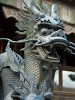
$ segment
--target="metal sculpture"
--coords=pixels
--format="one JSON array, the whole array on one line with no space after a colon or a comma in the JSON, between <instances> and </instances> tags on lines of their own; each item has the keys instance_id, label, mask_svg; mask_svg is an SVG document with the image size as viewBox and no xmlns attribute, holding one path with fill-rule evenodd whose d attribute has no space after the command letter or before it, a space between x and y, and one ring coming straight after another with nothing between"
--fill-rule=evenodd
<instances>
[{"instance_id":1,"label":"metal sculpture","mask_svg":"<svg viewBox=\"0 0 75 100\"><path fill-rule=\"evenodd\" d=\"M1 67L0 71L1 71L3 67L10 66L10 67L13 71L18 72L21 67L22 68L24 68L25 64L25 62L23 58L19 55L13 51L11 50L10 46L10 42L8 42L8 43L5 50L7 52L5 52L1 54L0 55L0 69ZM19 68L19 67L20 67L20 68Z\"/></svg>"},{"instance_id":2,"label":"metal sculpture","mask_svg":"<svg viewBox=\"0 0 75 100\"><path fill-rule=\"evenodd\" d=\"M60 58L56 49L59 48L59 49L63 49L63 51L67 51L70 53L75 55L75 53L71 50L75 50L75 44L67 40L67 38L64 32L63 22L57 15L57 9L55 4L52 5L51 11L50 12L46 4L44 2L44 12L42 12L40 8L34 1L35 0L29 1L31 0L23 0L24 3L26 7L30 13L30 14L29 18L24 12L21 12L19 13L22 19L23 20L18 20L17 24L16 22L16 27L17 27L19 31L18 31L14 34L21 34L19 35L26 34L26 38L22 40L14 41L7 38L0 38L0 40L6 40L10 42L11 43L25 43L25 47L20 50L25 52L25 64L23 59L17 54L11 51L9 44L7 45L8 49L6 49L6 53L8 54L9 51L11 55L11 61L13 64L10 64L10 62L8 63L10 67L13 71L20 72L20 81L23 81L20 83L22 83L20 87L15 87L9 83L10 85L13 89L12 91L8 93L4 100L9 100L9 99L13 100L17 100L18 97L18 100L38 100L51 99L51 98L53 95L53 84L55 73L56 70L60 61ZM7 61L4 63L6 67L8 65L5 63L9 61L9 56L7 55ZM40 87L41 82L43 82L43 83ZM18 67L15 67L13 65L14 63L14 65ZM41 90L41 95L40 92L40 88ZM5 53L3 54L4 56L5 54ZM34 78L32 77L35 76ZM28 73L28 77L27 75Z\"/></svg>"}]
</instances>

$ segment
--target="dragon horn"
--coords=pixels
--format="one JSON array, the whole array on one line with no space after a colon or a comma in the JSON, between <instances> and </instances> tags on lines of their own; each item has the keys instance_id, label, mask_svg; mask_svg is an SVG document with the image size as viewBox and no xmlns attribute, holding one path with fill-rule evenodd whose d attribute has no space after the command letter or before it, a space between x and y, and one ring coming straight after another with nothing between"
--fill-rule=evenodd
<instances>
[{"instance_id":1,"label":"dragon horn","mask_svg":"<svg viewBox=\"0 0 75 100\"><path fill-rule=\"evenodd\" d=\"M51 11L51 15L56 14L57 14L57 6L54 4L52 4Z\"/></svg>"},{"instance_id":2,"label":"dragon horn","mask_svg":"<svg viewBox=\"0 0 75 100\"><path fill-rule=\"evenodd\" d=\"M46 16L44 14L44 13L41 12L36 5L37 4L33 1L35 0L29 1L31 0L22 0L27 8L30 12L32 15L33 13L33 15L36 19L38 15L38 18Z\"/></svg>"}]
</instances>

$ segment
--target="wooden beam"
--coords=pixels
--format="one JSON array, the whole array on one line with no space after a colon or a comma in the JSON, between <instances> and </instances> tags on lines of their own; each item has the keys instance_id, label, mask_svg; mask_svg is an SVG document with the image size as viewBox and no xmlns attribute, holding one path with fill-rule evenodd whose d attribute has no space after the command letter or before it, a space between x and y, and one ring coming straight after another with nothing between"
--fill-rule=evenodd
<instances>
[{"instance_id":1,"label":"wooden beam","mask_svg":"<svg viewBox=\"0 0 75 100\"><path fill-rule=\"evenodd\" d=\"M71 67L73 66L68 66L66 65L62 67L63 70L75 72L75 66Z\"/></svg>"},{"instance_id":2,"label":"wooden beam","mask_svg":"<svg viewBox=\"0 0 75 100\"><path fill-rule=\"evenodd\" d=\"M71 96L75 97L75 92L62 91L54 91L54 95L60 95L58 94L65 96L70 96L73 97Z\"/></svg>"},{"instance_id":3,"label":"wooden beam","mask_svg":"<svg viewBox=\"0 0 75 100\"><path fill-rule=\"evenodd\" d=\"M5 17L6 18L13 17L17 19L21 18L20 17L18 13L18 10L7 7L3 6L2 9L3 13Z\"/></svg>"}]
</instances>

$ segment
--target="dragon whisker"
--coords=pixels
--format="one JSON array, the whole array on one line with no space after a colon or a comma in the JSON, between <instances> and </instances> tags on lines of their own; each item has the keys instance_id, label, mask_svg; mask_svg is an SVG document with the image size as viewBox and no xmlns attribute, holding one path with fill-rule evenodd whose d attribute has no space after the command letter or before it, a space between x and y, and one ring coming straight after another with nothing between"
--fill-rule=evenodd
<instances>
[{"instance_id":1,"label":"dragon whisker","mask_svg":"<svg viewBox=\"0 0 75 100\"><path fill-rule=\"evenodd\" d=\"M27 39L29 40L25 39L16 41L14 41L8 38L0 38L0 40L4 40L8 41L12 43L22 43L34 41L37 41L37 39Z\"/></svg>"}]
</instances>

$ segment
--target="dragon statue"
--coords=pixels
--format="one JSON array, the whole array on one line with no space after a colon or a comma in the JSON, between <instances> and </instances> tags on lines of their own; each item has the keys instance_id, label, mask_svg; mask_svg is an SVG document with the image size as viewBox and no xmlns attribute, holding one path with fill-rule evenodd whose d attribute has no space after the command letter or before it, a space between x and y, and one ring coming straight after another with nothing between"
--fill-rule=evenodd
<instances>
[{"instance_id":1,"label":"dragon statue","mask_svg":"<svg viewBox=\"0 0 75 100\"><path fill-rule=\"evenodd\" d=\"M55 72L58 68L58 67L60 60L60 56L61 56L58 52L58 50L63 50L64 53L65 51L75 55L75 53L72 51L75 50L75 44L67 40L67 38L64 31L63 22L57 14L57 8L55 4L53 4L50 11L45 3L43 3L44 11L42 11L38 5L33 1L35 0L21 0L24 2L25 6L31 15L27 16L24 11L18 13L21 17L21 20L17 20L19 21L15 24L18 29L15 34L19 34L21 35L25 34L26 36L26 38L21 40L14 41L10 39L6 38L0 38L0 40L3 40L8 41L6 48L4 53L0 54L0 68L1 76L3 84L4 92L4 100L44 100L51 99L53 95L53 88ZM25 47L20 50L23 51L24 51L24 59L18 54L13 51L10 47L10 43L14 43L12 44L19 43L25 43Z\"/></svg>"}]
</instances>

